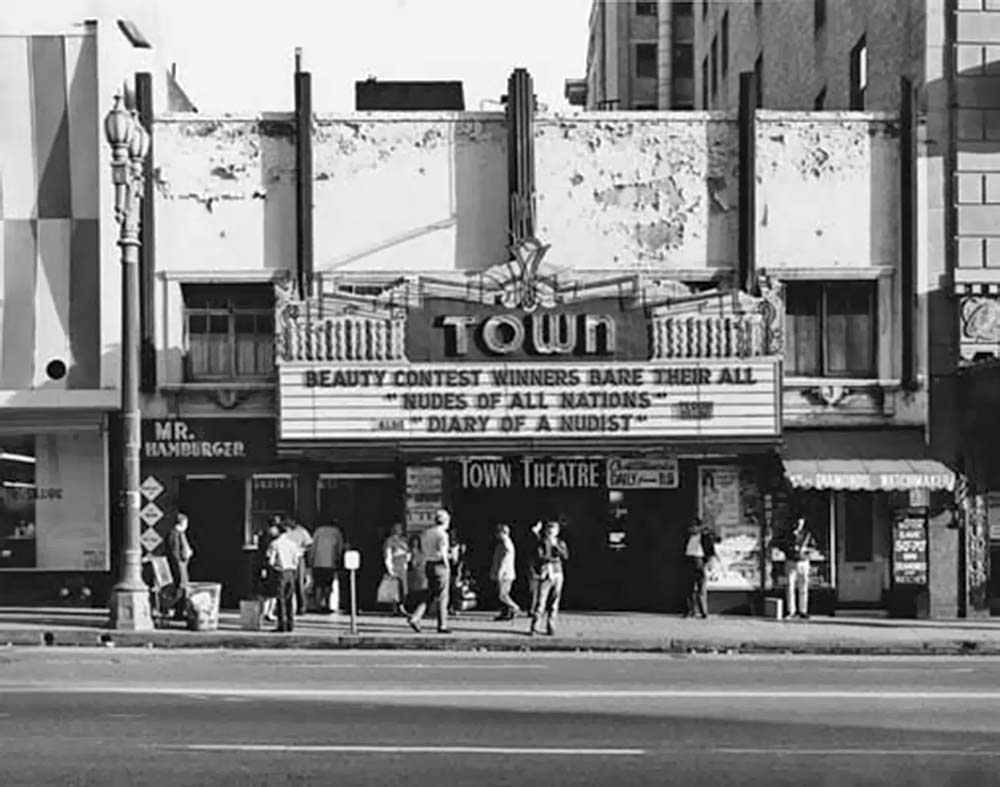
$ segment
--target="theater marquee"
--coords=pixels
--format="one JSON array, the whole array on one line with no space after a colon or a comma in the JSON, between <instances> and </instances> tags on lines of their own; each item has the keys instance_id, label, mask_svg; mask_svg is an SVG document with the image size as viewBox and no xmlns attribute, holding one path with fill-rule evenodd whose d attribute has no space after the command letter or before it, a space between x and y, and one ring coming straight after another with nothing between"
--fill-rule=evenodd
<instances>
[{"instance_id":1,"label":"theater marquee","mask_svg":"<svg viewBox=\"0 0 1000 787\"><path fill-rule=\"evenodd\" d=\"M324 365L285 362L280 369L280 440L383 438L387 439L477 437L644 437L689 438L734 436L767 437L779 434L778 363L775 359L748 359L744 361L651 362L644 364L592 364L582 365L496 364L473 366L454 364L372 366L356 364Z\"/></svg>"},{"instance_id":2,"label":"theater marquee","mask_svg":"<svg viewBox=\"0 0 1000 787\"><path fill-rule=\"evenodd\" d=\"M512 439L689 438L775 438L780 435L780 367L783 307L778 288L764 284L760 297L732 291L693 292L680 283L629 275L586 280L542 269L519 253L523 265L502 265L479 274L457 274L453 277L404 277L381 284L346 284L336 278L303 300L285 283L277 289L276 345L279 376L279 441Z\"/></svg>"}]
</instances>

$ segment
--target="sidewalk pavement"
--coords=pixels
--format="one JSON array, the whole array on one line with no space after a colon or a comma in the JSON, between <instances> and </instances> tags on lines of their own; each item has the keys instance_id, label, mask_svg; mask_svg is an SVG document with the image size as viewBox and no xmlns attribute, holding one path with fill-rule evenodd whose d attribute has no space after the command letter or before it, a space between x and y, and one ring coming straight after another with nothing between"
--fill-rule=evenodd
<instances>
[{"instance_id":1,"label":"sidewalk pavement","mask_svg":"<svg viewBox=\"0 0 1000 787\"><path fill-rule=\"evenodd\" d=\"M556 636L527 636L528 619L496 623L491 612L471 612L451 619L451 635L436 634L432 620L425 621L424 634L414 634L403 617L368 613L358 616L358 634L351 634L349 617L308 614L298 618L294 634L241 630L238 613L223 611L216 631L189 632L180 622L149 632L114 631L107 627L108 614L104 609L4 607L0 608L0 645L111 646L132 647L262 649L399 649L527 651L585 651L675 653L706 652L889 655L1000 655L1000 620L898 620L859 616L815 617L808 621L779 621L755 617L715 616L705 620L658 614L605 612L569 612L561 615Z\"/></svg>"}]
</instances>

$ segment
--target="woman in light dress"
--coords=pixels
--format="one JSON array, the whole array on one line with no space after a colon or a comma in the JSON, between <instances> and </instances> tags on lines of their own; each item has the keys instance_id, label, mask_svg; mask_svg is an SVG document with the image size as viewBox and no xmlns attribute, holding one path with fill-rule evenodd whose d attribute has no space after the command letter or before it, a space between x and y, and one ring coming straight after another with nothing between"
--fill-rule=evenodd
<instances>
[{"instance_id":1,"label":"woman in light dress","mask_svg":"<svg viewBox=\"0 0 1000 787\"><path fill-rule=\"evenodd\" d=\"M397 580L399 584L399 600L396 605L396 613L405 614L403 605L408 593L408 568L411 561L411 550L407 543L404 533L404 528L401 522L394 522L390 534L386 539L383 545L383 557L386 573Z\"/></svg>"}]
</instances>

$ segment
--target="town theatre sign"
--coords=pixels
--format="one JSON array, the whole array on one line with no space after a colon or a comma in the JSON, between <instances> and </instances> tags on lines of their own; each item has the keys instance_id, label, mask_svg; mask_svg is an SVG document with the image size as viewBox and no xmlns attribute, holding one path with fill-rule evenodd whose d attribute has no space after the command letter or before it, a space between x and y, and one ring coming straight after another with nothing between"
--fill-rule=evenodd
<instances>
[{"instance_id":1,"label":"town theatre sign","mask_svg":"<svg viewBox=\"0 0 1000 787\"><path fill-rule=\"evenodd\" d=\"M489 271L474 280L419 277L395 282L376 295L353 296L335 282L327 282L318 296L299 301L287 285L279 285L277 331L280 415L279 438L282 443L371 439L432 441L445 438L663 438L776 438L780 433L781 300L777 292L767 288L759 299L735 292L690 293L682 285L646 282L636 275L598 281L564 280L502 265L502 272Z\"/></svg>"}]
</instances>

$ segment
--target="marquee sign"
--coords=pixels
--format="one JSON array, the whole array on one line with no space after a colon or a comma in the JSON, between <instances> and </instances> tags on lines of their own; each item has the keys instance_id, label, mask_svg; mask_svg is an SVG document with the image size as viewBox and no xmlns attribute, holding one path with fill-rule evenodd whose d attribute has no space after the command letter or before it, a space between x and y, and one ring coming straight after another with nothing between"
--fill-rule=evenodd
<instances>
[{"instance_id":1,"label":"marquee sign","mask_svg":"<svg viewBox=\"0 0 1000 787\"><path fill-rule=\"evenodd\" d=\"M779 370L775 359L748 359L740 363L729 360L576 365L498 364L468 367L462 364L386 365L285 363L280 366L280 440L381 438L385 439L477 437L584 437L623 436L692 438L731 435L766 437L779 435Z\"/></svg>"},{"instance_id":2,"label":"marquee sign","mask_svg":"<svg viewBox=\"0 0 1000 787\"><path fill-rule=\"evenodd\" d=\"M340 278L320 279L310 297L300 299L287 281L277 287L276 345L279 376L279 440L437 440L461 438L650 438L777 437L780 433L780 358L782 354L783 307L778 287L764 283L760 297L736 291L693 292L680 282L633 275L581 279L585 274L538 267L542 254L524 256L513 249L515 262L472 275L402 277L391 281L343 283ZM622 475L621 483L646 485L659 479Z\"/></svg>"}]
</instances>

